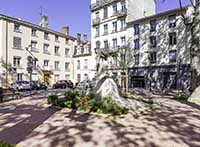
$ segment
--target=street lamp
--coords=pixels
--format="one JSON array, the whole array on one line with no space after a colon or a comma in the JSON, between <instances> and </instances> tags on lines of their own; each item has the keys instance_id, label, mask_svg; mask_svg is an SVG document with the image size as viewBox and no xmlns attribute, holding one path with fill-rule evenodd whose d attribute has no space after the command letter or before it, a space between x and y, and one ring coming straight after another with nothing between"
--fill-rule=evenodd
<instances>
[{"instance_id":1,"label":"street lamp","mask_svg":"<svg viewBox=\"0 0 200 147\"><path fill-rule=\"evenodd\" d=\"M29 48L33 47L30 45L27 47L26 46L26 51L31 55L27 57L27 71L30 75L30 85L32 81L32 76L34 65L33 66L34 62L37 62L38 60L29 50ZM31 90L30 88L30 92L31 94Z\"/></svg>"}]
</instances>

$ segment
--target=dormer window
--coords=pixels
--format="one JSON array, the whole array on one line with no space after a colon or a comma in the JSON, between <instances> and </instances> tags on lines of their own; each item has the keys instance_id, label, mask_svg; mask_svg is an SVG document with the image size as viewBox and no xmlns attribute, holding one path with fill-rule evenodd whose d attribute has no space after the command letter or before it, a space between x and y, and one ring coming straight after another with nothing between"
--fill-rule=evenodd
<instances>
[{"instance_id":1,"label":"dormer window","mask_svg":"<svg viewBox=\"0 0 200 147\"><path fill-rule=\"evenodd\" d=\"M14 31L16 32L20 32L20 25L18 24L14 24Z\"/></svg>"},{"instance_id":2,"label":"dormer window","mask_svg":"<svg viewBox=\"0 0 200 147\"><path fill-rule=\"evenodd\" d=\"M59 36L56 35L55 38L55 42L59 42Z\"/></svg>"},{"instance_id":3,"label":"dormer window","mask_svg":"<svg viewBox=\"0 0 200 147\"><path fill-rule=\"evenodd\" d=\"M49 33L44 32L46 33L44 33L44 38L45 40L49 40Z\"/></svg>"},{"instance_id":4,"label":"dormer window","mask_svg":"<svg viewBox=\"0 0 200 147\"><path fill-rule=\"evenodd\" d=\"M31 32L32 37L33 36L37 36L37 30L36 29L32 29Z\"/></svg>"}]
</instances>

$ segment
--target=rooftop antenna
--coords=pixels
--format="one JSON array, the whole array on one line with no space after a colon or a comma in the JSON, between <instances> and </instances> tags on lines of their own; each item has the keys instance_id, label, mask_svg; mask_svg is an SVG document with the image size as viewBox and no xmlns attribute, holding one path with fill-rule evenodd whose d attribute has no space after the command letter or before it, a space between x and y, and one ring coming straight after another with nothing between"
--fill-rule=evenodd
<instances>
[{"instance_id":1,"label":"rooftop antenna","mask_svg":"<svg viewBox=\"0 0 200 147\"><path fill-rule=\"evenodd\" d=\"M40 12L39 13L40 17L43 16L43 8L44 7L40 6Z\"/></svg>"}]
</instances>

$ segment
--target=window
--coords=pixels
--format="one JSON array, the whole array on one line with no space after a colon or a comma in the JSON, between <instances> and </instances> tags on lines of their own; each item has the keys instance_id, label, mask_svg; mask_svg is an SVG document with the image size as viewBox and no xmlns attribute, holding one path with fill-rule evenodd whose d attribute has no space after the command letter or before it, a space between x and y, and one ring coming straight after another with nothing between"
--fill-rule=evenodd
<instances>
[{"instance_id":1,"label":"window","mask_svg":"<svg viewBox=\"0 0 200 147\"><path fill-rule=\"evenodd\" d=\"M69 44L69 39L67 37L65 40L65 44Z\"/></svg>"},{"instance_id":2,"label":"window","mask_svg":"<svg viewBox=\"0 0 200 147\"><path fill-rule=\"evenodd\" d=\"M151 64L155 64L157 61L157 53L155 52L150 52L150 62Z\"/></svg>"},{"instance_id":3,"label":"window","mask_svg":"<svg viewBox=\"0 0 200 147\"><path fill-rule=\"evenodd\" d=\"M77 60L77 69L80 69L80 60Z\"/></svg>"},{"instance_id":4,"label":"window","mask_svg":"<svg viewBox=\"0 0 200 147\"><path fill-rule=\"evenodd\" d=\"M117 4L114 4L113 7L113 15L117 14Z\"/></svg>"},{"instance_id":5,"label":"window","mask_svg":"<svg viewBox=\"0 0 200 147\"><path fill-rule=\"evenodd\" d=\"M21 43L21 38L19 37L14 37L13 40L13 47L16 48L21 49L22 48Z\"/></svg>"},{"instance_id":6,"label":"window","mask_svg":"<svg viewBox=\"0 0 200 147\"><path fill-rule=\"evenodd\" d=\"M126 37L121 37L121 44L122 46L126 45Z\"/></svg>"},{"instance_id":7,"label":"window","mask_svg":"<svg viewBox=\"0 0 200 147\"><path fill-rule=\"evenodd\" d=\"M49 60L44 60L44 67L48 67L49 65Z\"/></svg>"},{"instance_id":8,"label":"window","mask_svg":"<svg viewBox=\"0 0 200 147\"><path fill-rule=\"evenodd\" d=\"M116 48L117 46L117 39L115 39L117 38L113 39L113 48Z\"/></svg>"},{"instance_id":9,"label":"window","mask_svg":"<svg viewBox=\"0 0 200 147\"><path fill-rule=\"evenodd\" d=\"M169 28L173 28L176 27L176 15L170 15L169 18Z\"/></svg>"},{"instance_id":10,"label":"window","mask_svg":"<svg viewBox=\"0 0 200 147\"><path fill-rule=\"evenodd\" d=\"M60 77L61 76L57 74L55 75L54 76L54 82L57 83L55 82L59 81Z\"/></svg>"},{"instance_id":11,"label":"window","mask_svg":"<svg viewBox=\"0 0 200 147\"><path fill-rule=\"evenodd\" d=\"M59 61L55 61L55 67L54 65L55 70L59 70L59 64L60 62Z\"/></svg>"},{"instance_id":12,"label":"window","mask_svg":"<svg viewBox=\"0 0 200 147\"><path fill-rule=\"evenodd\" d=\"M88 69L88 59L84 59L84 69Z\"/></svg>"},{"instance_id":13,"label":"window","mask_svg":"<svg viewBox=\"0 0 200 147\"><path fill-rule=\"evenodd\" d=\"M68 71L70 70L70 66L69 68L70 63L68 62L66 62L65 65L65 70Z\"/></svg>"},{"instance_id":14,"label":"window","mask_svg":"<svg viewBox=\"0 0 200 147\"><path fill-rule=\"evenodd\" d=\"M44 33L44 38L45 40L49 40L49 33L44 32L46 33Z\"/></svg>"},{"instance_id":15,"label":"window","mask_svg":"<svg viewBox=\"0 0 200 147\"><path fill-rule=\"evenodd\" d=\"M151 20L150 23L150 30L151 32L156 31L157 22L155 18L154 20Z\"/></svg>"},{"instance_id":16,"label":"window","mask_svg":"<svg viewBox=\"0 0 200 147\"><path fill-rule=\"evenodd\" d=\"M55 38L55 42L59 42L59 36L56 35Z\"/></svg>"},{"instance_id":17,"label":"window","mask_svg":"<svg viewBox=\"0 0 200 147\"><path fill-rule=\"evenodd\" d=\"M96 41L95 45L96 43L96 49L100 49L101 43L100 41Z\"/></svg>"},{"instance_id":18,"label":"window","mask_svg":"<svg viewBox=\"0 0 200 147\"><path fill-rule=\"evenodd\" d=\"M84 74L84 80L87 80L88 78L88 74Z\"/></svg>"},{"instance_id":19,"label":"window","mask_svg":"<svg viewBox=\"0 0 200 147\"><path fill-rule=\"evenodd\" d=\"M154 48L155 46L156 48L157 44L156 36L151 36L150 39L150 47Z\"/></svg>"},{"instance_id":20,"label":"window","mask_svg":"<svg viewBox=\"0 0 200 147\"><path fill-rule=\"evenodd\" d=\"M104 48L107 49L108 49L108 41L106 39L104 42Z\"/></svg>"},{"instance_id":21,"label":"window","mask_svg":"<svg viewBox=\"0 0 200 147\"><path fill-rule=\"evenodd\" d=\"M59 46L55 46L55 50L54 48L55 52L55 55L59 55Z\"/></svg>"},{"instance_id":22,"label":"window","mask_svg":"<svg viewBox=\"0 0 200 147\"><path fill-rule=\"evenodd\" d=\"M36 51L37 49L37 41L31 41L31 49L32 51Z\"/></svg>"},{"instance_id":23,"label":"window","mask_svg":"<svg viewBox=\"0 0 200 147\"><path fill-rule=\"evenodd\" d=\"M172 32L174 33L169 33L169 44L172 45L176 45L177 44L176 33L177 32Z\"/></svg>"},{"instance_id":24,"label":"window","mask_svg":"<svg viewBox=\"0 0 200 147\"><path fill-rule=\"evenodd\" d=\"M134 25L134 33L135 35L139 35L140 31L139 24L135 24L137 25Z\"/></svg>"},{"instance_id":25,"label":"window","mask_svg":"<svg viewBox=\"0 0 200 147\"><path fill-rule=\"evenodd\" d=\"M96 15L95 18L98 19L99 17L99 12L96 12L95 15Z\"/></svg>"},{"instance_id":26,"label":"window","mask_svg":"<svg viewBox=\"0 0 200 147\"><path fill-rule=\"evenodd\" d=\"M17 76L17 81L22 81L23 79L23 73L18 73Z\"/></svg>"},{"instance_id":27,"label":"window","mask_svg":"<svg viewBox=\"0 0 200 147\"><path fill-rule=\"evenodd\" d=\"M14 31L16 32L20 32L20 25L18 24L14 24Z\"/></svg>"},{"instance_id":28,"label":"window","mask_svg":"<svg viewBox=\"0 0 200 147\"><path fill-rule=\"evenodd\" d=\"M139 39L135 39L134 42L134 47L135 49L139 49L140 48Z\"/></svg>"},{"instance_id":29,"label":"window","mask_svg":"<svg viewBox=\"0 0 200 147\"><path fill-rule=\"evenodd\" d=\"M139 65L139 54L136 54L135 57L135 65Z\"/></svg>"},{"instance_id":30,"label":"window","mask_svg":"<svg viewBox=\"0 0 200 147\"><path fill-rule=\"evenodd\" d=\"M104 35L108 34L108 25L106 23L104 26Z\"/></svg>"},{"instance_id":31,"label":"window","mask_svg":"<svg viewBox=\"0 0 200 147\"><path fill-rule=\"evenodd\" d=\"M16 67L20 67L21 63L21 57L19 57L15 56L14 58L13 56L13 66Z\"/></svg>"},{"instance_id":32,"label":"window","mask_svg":"<svg viewBox=\"0 0 200 147\"><path fill-rule=\"evenodd\" d=\"M70 49L66 48L65 49L65 56L69 56Z\"/></svg>"},{"instance_id":33,"label":"window","mask_svg":"<svg viewBox=\"0 0 200 147\"><path fill-rule=\"evenodd\" d=\"M125 19L122 19L121 22L121 30L125 30L126 26L126 22Z\"/></svg>"},{"instance_id":34,"label":"window","mask_svg":"<svg viewBox=\"0 0 200 147\"><path fill-rule=\"evenodd\" d=\"M103 10L103 17L105 20L108 16L108 8L106 6Z\"/></svg>"},{"instance_id":35,"label":"window","mask_svg":"<svg viewBox=\"0 0 200 147\"><path fill-rule=\"evenodd\" d=\"M100 33L99 26L96 26L96 37L100 35ZM105 31L105 28L104 29Z\"/></svg>"},{"instance_id":36,"label":"window","mask_svg":"<svg viewBox=\"0 0 200 147\"><path fill-rule=\"evenodd\" d=\"M32 37L33 36L37 36L37 30L36 29L32 29L31 32Z\"/></svg>"},{"instance_id":37,"label":"window","mask_svg":"<svg viewBox=\"0 0 200 147\"><path fill-rule=\"evenodd\" d=\"M126 11L126 4L124 0L122 3L121 1L121 11L124 12Z\"/></svg>"},{"instance_id":38,"label":"window","mask_svg":"<svg viewBox=\"0 0 200 147\"><path fill-rule=\"evenodd\" d=\"M113 24L113 32L117 32L117 21L114 21Z\"/></svg>"},{"instance_id":39,"label":"window","mask_svg":"<svg viewBox=\"0 0 200 147\"><path fill-rule=\"evenodd\" d=\"M169 51L169 61L172 63L176 62L177 58L177 51L176 50L173 50Z\"/></svg>"},{"instance_id":40,"label":"window","mask_svg":"<svg viewBox=\"0 0 200 147\"><path fill-rule=\"evenodd\" d=\"M44 44L43 49L44 53L49 53L49 44Z\"/></svg>"},{"instance_id":41,"label":"window","mask_svg":"<svg viewBox=\"0 0 200 147\"><path fill-rule=\"evenodd\" d=\"M70 75L66 75L65 78L65 80L70 80Z\"/></svg>"}]
</instances>

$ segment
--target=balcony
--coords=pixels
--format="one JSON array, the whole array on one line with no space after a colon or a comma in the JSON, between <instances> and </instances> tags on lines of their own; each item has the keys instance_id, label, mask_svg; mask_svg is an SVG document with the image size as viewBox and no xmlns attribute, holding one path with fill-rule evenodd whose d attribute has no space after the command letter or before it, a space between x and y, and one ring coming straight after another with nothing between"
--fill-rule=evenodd
<instances>
[{"instance_id":1,"label":"balcony","mask_svg":"<svg viewBox=\"0 0 200 147\"><path fill-rule=\"evenodd\" d=\"M86 48L88 49L84 48L78 48L75 50L74 51L73 57L78 57L91 56L92 55L91 48Z\"/></svg>"},{"instance_id":2,"label":"balcony","mask_svg":"<svg viewBox=\"0 0 200 147\"><path fill-rule=\"evenodd\" d=\"M118 14L116 14L118 18L123 17L127 15L127 9L123 10L121 10L116 13Z\"/></svg>"},{"instance_id":3,"label":"balcony","mask_svg":"<svg viewBox=\"0 0 200 147\"><path fill-rule=\"evenodd\" d=\"M52 71L52 67L50 66L43 66L42 70L43 68L43 71Z\"/></svg>"},{"instance_id":4,"label":"balcony","mask_svg":"<svg viewBox=\"0 0 200 147\"><path fill-rule=\"evenodd\" d=\"M119 0L98 0L98 1L90 6L91 11L94 11L107 5L114 2L121 1Z\"/></svg>"},{"instance_id":5,"label":"balcony","mask_svg":"<svg viewBox=\"0 0 200 147\"><path fill-rule=\"evenodd\" d=\"M102 48L96 48L95 50L96 54L100 55L101 56L106 56L115 55L118 51L118 47L106 47Z\"/></svg>"},{"instance_id":6,"label":"balcony","mask_svg":"<svg viewBox=\"0 0 200 147\"><path fill-rule=\"evenodd\" d=\"M100 18L99 17L94 19L93 18L92 24L93 22L93 26L96 26L100 24Z\"/></svg>"}]
</instances>

